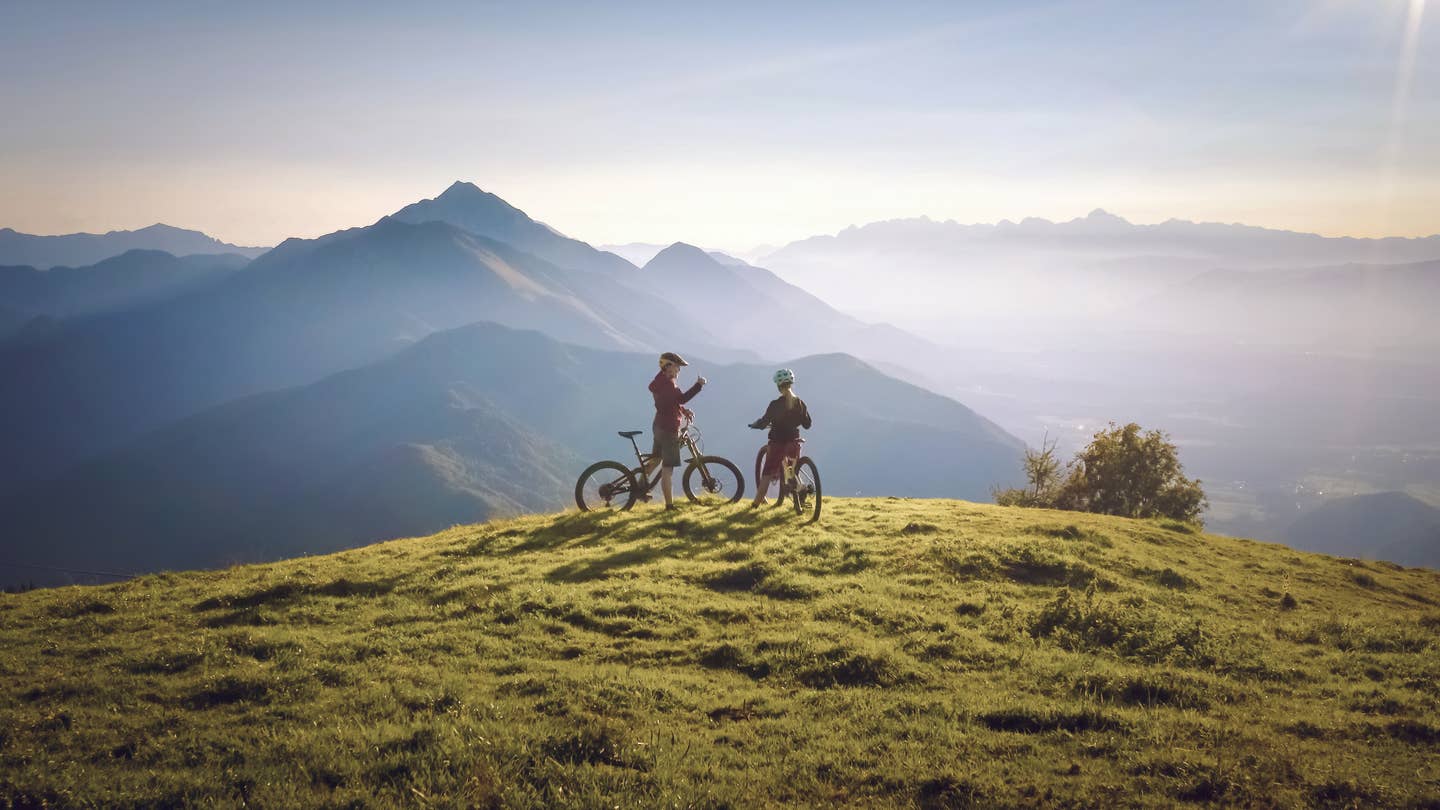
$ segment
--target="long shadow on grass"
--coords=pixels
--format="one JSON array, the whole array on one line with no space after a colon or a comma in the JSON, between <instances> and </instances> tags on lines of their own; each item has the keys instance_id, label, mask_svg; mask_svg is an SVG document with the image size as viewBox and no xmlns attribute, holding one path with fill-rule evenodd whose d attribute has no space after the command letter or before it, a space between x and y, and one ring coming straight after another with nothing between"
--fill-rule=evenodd
<instances>
[{"instance_id":1,"label":"long shadow on grass","mask_svg":"<svg viewBox=\"0 0 1440 810\"><path fill-rule=\"evenodd\" d=\"M574 512L561 515L546 525L531 532L528 537L502 552L512 555L552 549L565 545L574 540L588 536L593 543L606 534L607 522L616 513L596 512Z\"/></svg>"},{"instance_id":2,"label":"long shadow on grass","mask_svg":"<svg viewBox=\"0 0 1440 810\"><path fill-rule=\"evenodd\" d=\"M344 598L356 596L368 597L392 592L403 577L397 576L375 580L353 580L342 578L323 583L305 582L285 582L244 594L216 596L198 602L192 609L199 612L221 609L246 610L266 606L276 606L292 603L313 596L326 596Z\"/></svg>"},{"instance_id":3,"label":"long shadow on grass","mask_svg":"<svg viewBox=\"0 0 1440 810\"><path fill-rule=\"evenodd\" d=\"M643 565L666 558L691 557L729 542L729 538L723 533L709 540L700 542L676 539L663 543L652 543L625 549L604 557L565 564L553 569L546 577L548 581L575 583L590 581L607 577L620 569Z\"/></svg>"},{"instance_id":4,"label":"long shadow on grass","mask_svg":"<svg viewBox=\"0 0 1440 810\"><path fill-rule=\"evenodd\" d=\"M702 522L686 517L675 517L662 514L652 518L637 518L624 524L624 530L604 537L607 542L623 543L644 538L651 538L652 542L621 549L603 557L567 563L552 570L547 576L548 581L576 583L604 578L621 569L642 565L663 559L681 557L692 558L731 542L751 541L760 530L782 521L772 518L755 518L746 513L729 516L724 522ZM696 511L697 516L707 513Z\"/></svg>"}]
</instances>

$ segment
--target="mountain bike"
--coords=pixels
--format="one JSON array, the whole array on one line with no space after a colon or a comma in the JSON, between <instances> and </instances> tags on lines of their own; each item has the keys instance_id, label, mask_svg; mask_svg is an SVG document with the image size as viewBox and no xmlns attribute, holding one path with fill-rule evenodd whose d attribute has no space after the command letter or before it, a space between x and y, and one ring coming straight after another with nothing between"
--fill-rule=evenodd
<instances>
[{"instance_id":1,"label":"mountain bike","mask_svg":"<svg viewBox=\"0 0 1440 810\"><path fill-rule=\"evenodd\" d=\"M631 469L617 461L606 460L594 463L581 474L575 486L575 501L581 511L628 510L639 500L650 501L651 493L663 473L663 466L656 464L653 477L646 473L647 465L656 460L653 454L641 452L634 438L644 431L620 431L617 435L631 441L637 464ZM684 493L690 501L706 506L737 502L744 494L744 478L738 467L726 458L703 454L703 438L692 418L687 416L682 424L680 439L683 448L689 451L690 458L680 479Z\"/></svg>"},{"instance_id":2,"label":"mountain bike","mask_svg":"<svg viewBox=\"0 0 1440 810\"><path fill-rule=\"evenodd\" d=\"M810 515L806 523L818 522L821 512L821 485L817 466L809 456L802 455L793 459L787 457L782 463L782 472L775 507L780 507L789 497L797 514L803 516ZM769 446L767 441L756 454L755 467L757 487L760 480ZM806 439L800 438L799 442L803 445Z\"/></svg>"}]
</instances>

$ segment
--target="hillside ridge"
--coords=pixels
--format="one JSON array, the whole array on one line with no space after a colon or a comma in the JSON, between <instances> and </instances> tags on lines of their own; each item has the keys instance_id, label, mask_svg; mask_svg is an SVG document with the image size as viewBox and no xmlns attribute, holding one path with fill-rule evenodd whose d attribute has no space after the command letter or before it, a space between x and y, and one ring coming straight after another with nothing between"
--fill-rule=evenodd
<instances>
[{"instance_id":1,"label":"hillside ridge","mask_svg":"<svg viewBox=\"0 0 1440 810\"><path fill-rule=\"evenodd\" d=\"M1275 806L1431 806L1438 795L1440 573L1322 556L1200 532L1185 524L943 501L833 498L820 525L804 527L785 509L542 515L468 526L331 555L209 572L161 574L100 588L68 588L0 596L0 802L27 804L251 804L330 807L406 803L528 807L612 804L738 806L766 804L953 807L1168 806L1184 801Z\"/></svg>"}]
</instances>

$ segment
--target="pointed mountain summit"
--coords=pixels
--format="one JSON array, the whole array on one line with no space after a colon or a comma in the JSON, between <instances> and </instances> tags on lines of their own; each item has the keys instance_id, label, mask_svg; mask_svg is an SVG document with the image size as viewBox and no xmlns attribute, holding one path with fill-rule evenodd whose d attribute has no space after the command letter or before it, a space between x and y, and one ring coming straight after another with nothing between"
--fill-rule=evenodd
<instances>
[{"instance_id":1,"label":"pointed mountain summit","mask_svg":"<svg viewBox=\"0 0 1440 810\"><path fill-rule=\"evenodd\" d=\"M423 200L404 207L393 215L394 219L414 224L430 221L445 222L477 235L500 241L564 268L603 273L633 273L636 267L617 255L598 250L587 243L567 237L545 224L537 221L496 195L483 190L472 183L457 181L436 198Z\"/></svg>"},{"instance_id":2,"label":"pointed mountain summit","mask_svg":"<svg viewBox=\"0 0 1440 810\"><path fill-rule=\"evenodd\" d=\"M665 272L673 270L692 270L710 268L725 269L723 265L702 249L683 242L675 242L661 251L644 266L644 270L652 272Z\"/></svg>"},{"instance_id":3,"label":"pointed mountain summit","mask_svg":"<svg viewBox=\"0 0 1440 810\"><path fill-rule=\"evenodd\" d=\"M1093 224L1112 224L1129 226L1131 223L1123 217L1111 213L1102 208L1095 208L1083 219L1087 222Z\"/></svg>"},{"instance_id":4,"label":"pointed mountain summit","mask_svg":"<svg viewBox=\"0 0 1440 810\"><path fill-rule=\"evenodd\" d=\"M1096 208L1083 218L1077 218L1065 223L1062 227L1088 234L1123 234L1134 229L1134 225L1124 218L1109 212L1101 208Z\"/></svg>"},{"instance_id":5,"label":"pointed mountain summit","mask_svg":"<svg viewBox=\"0 0 1440 810\"><path fill-rule=\"evenodd\" d=\"M636 289L662 289L669 305L722 338L765 356L775 357L779 351L811 354L844 351L869 359L929 357L935 347L893 328L878 328L843 314L805 290L787 282L770 271L678 241L662 250L627 281ZM780 345L773 337L775 323L790 324L790 336Z\"/></svg>"}]
</instances>

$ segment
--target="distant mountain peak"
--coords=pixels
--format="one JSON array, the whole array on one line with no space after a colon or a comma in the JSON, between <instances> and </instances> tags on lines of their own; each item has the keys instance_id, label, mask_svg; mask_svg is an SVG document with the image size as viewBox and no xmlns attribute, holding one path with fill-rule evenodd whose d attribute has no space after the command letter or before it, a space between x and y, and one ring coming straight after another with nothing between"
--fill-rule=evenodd
<instances>
[{"instance_id":1,"label":"distant mountain peak","mask_svg":"<svg viewBox=\"0 0 1440 810\"><path fill-rule=\"evenodd\" d=\"M415 223L431 220L447 222L463 230L503 242L565 268L604 272L631 272L635 268L619 256L602 252L583 242L569 238L554 228L533 218L494 193L487 192L470 182L457 180L437 197L419 201L406 206L392 215L401 221Z\"/></svg>"},{"instance_id":2,"label":"distant mountain peak","mask_svg":"<svg viewBox=\"0 0 1440 810\"><path fill-rule=\"evenodd\" d=\"M707 267L711 266L720 267L720 263L702 249L684 242L675 242L661 251L645 265L645 269L657 269L662 271L668 267L675 267L679 266L692 267L700 266Z\"/></svg>"},{"instance_id":3,"label":"distant mountain peak","mask_svg":"<svg viewBox=\"0 0 1440 810\"><path fill-rule=\"evenodd\" d=\"M1122 217L1111 213L1102 208L1096 208L1085 217L1085 221L1092 223L1109 223L1129 225L1132 223Z\"/></svg>"},{"instance_id":4,"label":"distant mountain peak","mask_svg":"<svg viewBox=\"0 0 1440 810\"><path fill-rule=\"evenodd\" d=\"M134 233L154 234L165 233L174 233L193 234L201 236L205 236L202 232L189 229L180 228L163 223L157 223L138 229ZM112 231L109 233L121 233L124 231Z\"/></svg>"},{"instance_id":5,"label":"distant mountain peak","mask_svg":"<svg viewBox=\"0 0 1440 810\"><path fill-rule=\"evenodd\" d=\"M460 180L456 180L443 192L435 199L451 199L481 196L493 196L484 191L472 182Z\"/></svg>"}]
</instances>

